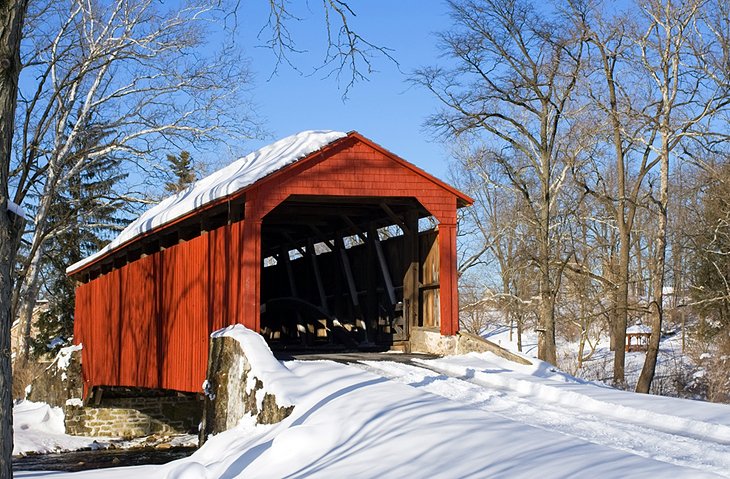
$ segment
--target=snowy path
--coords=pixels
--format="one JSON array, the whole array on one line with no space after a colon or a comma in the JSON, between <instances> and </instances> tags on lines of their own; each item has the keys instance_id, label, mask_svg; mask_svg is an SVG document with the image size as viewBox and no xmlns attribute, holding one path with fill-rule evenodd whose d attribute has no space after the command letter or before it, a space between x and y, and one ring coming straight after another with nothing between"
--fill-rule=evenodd
<instances>
[{"instance_id":1,"label":"snowy path","mask_svg":"<svg viewBox=\"0 0 730 479\"><path fill-rule=\"evenodd\" d=\"M473 370L465 369L465 374L454 373L459 368L438 366L439 361L431 361L417 366L391 362L367 361L354 365L373 373L411 386L451 400L533 426L579 438L584 440L668 463L709 471L730 477L730 440L724 439L725 426L717 425L707 436L700 432L684 434L681 428L673 426L671 420L662 426L653 418L643 418L640 410L633 418L622 418L611 409L614 405L605 402L603 411L594 404L584 407L578 402L568 406L556 396L552 402L545 394L535 394L519 389L520 380L504 381L499 385L491 384Z\"/></svg>"}]
</instances>

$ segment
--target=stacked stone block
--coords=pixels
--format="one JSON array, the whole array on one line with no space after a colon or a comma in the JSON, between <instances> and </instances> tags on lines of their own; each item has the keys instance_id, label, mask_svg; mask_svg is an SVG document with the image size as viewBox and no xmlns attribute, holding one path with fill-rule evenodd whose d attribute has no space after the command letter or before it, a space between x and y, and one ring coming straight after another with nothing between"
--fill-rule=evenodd
<instances>
[{"instance_id":1,"label":"stacked stone block","mask_svg":"<svg viewBox=\"0 0 730 479\"><path fill-rule=\"evenodd\" d=\"M202 413L202 400L196 395L183 395L185 396L111 398L103 400L99 406L85 406L70 404L64 406L66 433L73 435L119 437L130 438L147 436L153 434L165 435L187 433L197 433Z\"/></svg>"}]
</instances>

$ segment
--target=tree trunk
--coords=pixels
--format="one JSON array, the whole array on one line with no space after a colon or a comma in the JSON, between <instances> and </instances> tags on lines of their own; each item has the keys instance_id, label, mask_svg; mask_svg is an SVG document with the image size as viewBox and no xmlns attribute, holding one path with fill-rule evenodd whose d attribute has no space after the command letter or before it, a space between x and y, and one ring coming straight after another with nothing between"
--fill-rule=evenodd
<instances>
[{"instance_id":1,"label":"tree trunk","mask_svg":"<svg viewBox=\"0 0 730 479\"><path fill-rule=\"evenodd\" d=\"M540 179L542 189L539 222L539 241L540 297L538 340L538 359L557 365L555 333L555 326L554 305L556 293L553 288L551 272L554 268L551 264L550 235L552 198L550 192L551 165L550 156L546 151L542 155Z\"/></svg>"},{"instance_id":2,"label":"tree trunk","mask_svg":"<svg viewBox=\"0 0 730 479\"><path fill-rule=\"evenodd\" d=\"M19 233L22 228L22 222L12 222L7 212L9 197L8 181L18 84L18 79L21 67L20 60L20 43L24 18L27 8L27 0L5 0L0 5L0 478L12 478L11 462L13 446L12 411L12 372L10 342L10 330L12 322L11 303L13 284L12 273L19 241Z\"/></svg>"},{"instance_id":3,"label":"tree trunk","mask_svg":"<svg viewBox=\"0 0 730 479\"><path fill-rule=\"evenodd\" d=\"M12 478L11 465L11 459L13 447L12 403L11 325L13 320L11 312L11 296L13 285L12 276L21 225L14 225L7 213L7 198L0 198L0 252L0 478Z\"/></svg>"},{"instance_id":4,"label":"tree trunk","mask_svg":"<svg viewBox=\"0 0 730 479\"><path fill-rule=\"evenodd\" d=\"M19 350L21 359L27 362L30 358L30 348L32 332L33 312L36 305L41 285L40 276L40 263L42 255L39 251L31 261L24 283L24 286L19 299L19 309L16 314L22 332L21 343Z\"/></svg>"},{"instance_id":5,"label":"tree trunk","mask_svg":"<svg viewBox=\"0 0 730 479\"><path fill-rule=\"evenodd\" d=\"M514 320L513 316L508 310L507 315L508 313L509 323L509 342L511 343L513 340Z\"/></svg>"},{"instance_id":6,"label":"tree trunk","mask_svg":"<svg viewBox=\"0 0 730 479\"><path fill-rule=\"evenodd\" d=\"M586 323L584 315L581 319L581 331L579 341L579 345L577 357L577 366L576 371L572 374L577 375L577 372L581 370L583 365L583 359L586 341L588 332Z\"/></svg>"},{"instance_id":7,"label":"tree trunk","mask_svg":"<svg viewBox=\"0 0 730 479\"><path fill-rule=\"evenodd\" d=\"M667 242L668 206L669 160L668 133L664 132L662 136L662 148L659 208L659 222L655 242L655 260L652 272L652 300L650 304L652 329L645 360L636 388L636 392L643 393L649 393L652 382L654 378L662 327L663 315L663 296Z\"/></svg>"},{"instance_id":8,"label":"tree trunk","mask_svg":"<svg viewBox=\"0 0 730 479\"><path fill-rule=\"evenodd\" d=\"M617 224L619 232L619 255L618 270L614 276L617 281L615 296L615 324L613 328L614 335L613 340L614 354L613 383L615 387L625 388L625 349L628 309L628 290L631 241L631 233L635 211L636 192L632 197L632 203L627 202L627 169L625 163L625 154L622 138L622 130L618 106L614 73L615 63L611 62L605 51L602 51L604 70L606 77L609 95L612 130L618 186Z\"/></svg>"},{"instance_id":9,"label":"tree trunk","mask_svg":"<svg viewBox=\"0 0 730 479\"><path fill-rule=\"evenodd\" d=\"M636 249L636 270L635 293L634 295L637 300L643 300L645 295L645 279L644 271L646 268L646 263L643 254L641 244L641 239L640 237L635 240L634 245Z\"/></svg>"},{"instance_id":10,"label":"tree trunk","mask_svg":"<svg viewBox=\"0 0 730 479\"><path fill-rule=\"evenodd\" d=\"M625 388L625 349L628 311L628 290L630 258L630 235L628 229L624 223L623 228L619 225L619 244L620 242L618 280L616 296L616 313L614 329L614 356L613 383L615 387L621 388ZM624 215L620 215L622 221Z\"/></svg>"},{"instance_id":11,"label":"tree trunk","mask_svg":"<svg viewBox=\"0 0 730 479\"><path fill-rule=\"evenodd\" d=\"M36 305L41 285L40 271L43 265L43 253L49 238L47 233L48 228L49 216L54 198L58 189L59 178L58 167L58 159L50 168L44 186L44 190L36 209L34 219L34 232L32 237L28 263L24 276L16 287L21 289L13 308L13 313L20 322L20 327L22 332L20 350L21 359L27 362L30 358L30 346L31 342L33 313Z\"/></svg>"},{"instance_id":12,"label":"tree trunk","mask_svg":"<svg viewBox=\"0 0 730 479\"><path fill-rule=\"evenodd\" d=\"M541 299L539 311L538 350L538 359L545 361L556 366L557 362L555 332L554 309L554 296L551 291L542 291L540 300Z\"/></svg>"},{"instance_id":13,"label":"tree trunk","mask_svg":"<svg viewBox=\"0 0 730 479\"><path fill-rule=\"evenodd\" d=\"M611 303L608 312L608 326L610 342L610 351L616 351L616 330L617 328L618 288L612 285L607 291L607 295L610 299ZM616 282L616 269L614 266L613 254L611 254L610 265L605 269L608 271L603 274L611 279L612 281Z\"/></svg>"}]
</instances>

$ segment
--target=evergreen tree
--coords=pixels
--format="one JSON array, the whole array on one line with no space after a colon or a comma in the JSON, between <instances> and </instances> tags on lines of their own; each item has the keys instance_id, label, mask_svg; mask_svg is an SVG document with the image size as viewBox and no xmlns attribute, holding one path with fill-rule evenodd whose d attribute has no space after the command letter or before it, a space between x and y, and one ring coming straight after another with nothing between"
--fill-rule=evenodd
<instances>
[{"instance_id":1,"label":"evergreen tree","mask_svg":"<svg viewBox=\"0 0 730 479\"><path fill-rule=\"evenodd\" d=\"M174 194L179 192L186 188L197 180L196 174L193 170L193 166L191 157L189 151L182 151L179 155L169 154L167 156L167 161L169 164L174 181L168 182L165 185L166 192L167 191Z\"/></svg>"},{"instance_id":2,"label":"evergreen tree","mask_svg":"<svg viewBox=\"0 0 730 479\"><path fill-rule=\"evenodd\" d=\"M128 222L120 215L126 202L113 193L128 174L120 172L121 158L107 158L103 161L95 162L80 174L73 177L66 188L61 188L53 203L50 223L55 225L54 233L44 253L45 263L43 270L44 297L48 300L48 308L39 315L36 324L37 332L30 341L34 356L56 352L59 348L70 344L73 333L73 316L75 301L75 284L66 274L66 267L97 251L107 244L118 230L122 229ZM101 129L89 128L89 131L97 131L96 135L88 135L83 141L89 142L98 141L100 135L106 135Z\"/></svg>"}]
</instances>

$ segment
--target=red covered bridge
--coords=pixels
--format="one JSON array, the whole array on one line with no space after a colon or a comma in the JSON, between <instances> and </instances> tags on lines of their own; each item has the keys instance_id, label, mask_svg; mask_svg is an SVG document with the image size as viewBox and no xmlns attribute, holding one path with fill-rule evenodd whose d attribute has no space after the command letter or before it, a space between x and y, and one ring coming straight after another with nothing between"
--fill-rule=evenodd
<instances>
[{"instance_id":1,"label":"red covered bridge","mask_svg":"<svg viewBox=\"0 0 730 479\"><path fill-rule=\"evenodd\" d=\"M339 348L408 347L409 334L417 328L439 330L442 335L454 335L458 329L456 258L456 208L472 203L472 199L355 132L303 132L277 142L231 164L143 214L104 250L69 268L68 273L79 282L76 293L75 343L83 343L82 366L86 390L94 386L126 386L199 392L206 373L209 333L237 322L263 334L274 348Z\"/></svg>"}]
</instances>

